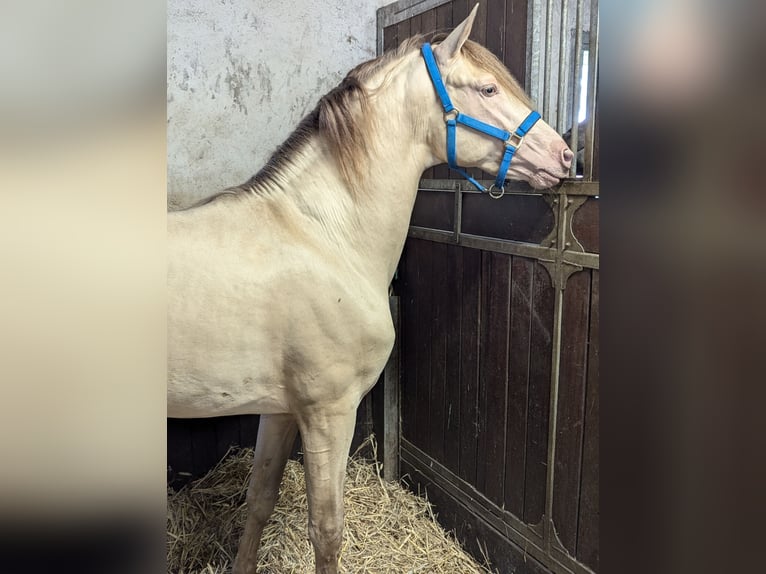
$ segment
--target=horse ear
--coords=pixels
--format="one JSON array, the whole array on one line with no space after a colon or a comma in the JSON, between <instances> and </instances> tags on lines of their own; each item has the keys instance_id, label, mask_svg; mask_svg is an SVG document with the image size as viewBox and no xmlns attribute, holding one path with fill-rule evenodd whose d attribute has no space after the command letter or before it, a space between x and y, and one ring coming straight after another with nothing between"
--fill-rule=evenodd
<instances>
[{"instance_id":1,"label":"horse ear","mask_svg":"<svg viewBox=\"0 0 766 574\"><path fill-rule=\"evenodd\" d=\"M448 66L458 56L463 45L470 35L479 4L477 3L466 19L462 22L438 45L434 48L434 52L437 62L442 66Z\"/></svg>"}]
</instances>

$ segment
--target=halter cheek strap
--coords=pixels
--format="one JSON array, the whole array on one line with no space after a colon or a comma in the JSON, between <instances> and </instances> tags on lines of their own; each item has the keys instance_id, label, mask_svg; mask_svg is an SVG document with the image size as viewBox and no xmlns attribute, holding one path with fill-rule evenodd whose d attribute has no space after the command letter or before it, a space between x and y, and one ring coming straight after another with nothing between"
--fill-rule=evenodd
<instances>
[{"instance_id":1,"label":"halter cheek strap","mask_svg":"<svg viewBox=\"0 0 766 574\"><path fill-rule=\"evenodd\" d=\"M481 192L488 192L494 199L503 196L506 175L514 155L523 142L524 137L540 118L540 114L533 110L512 134L507 131L483 122L470 116L461 113L452 103L443 81L431 47L429 43L424 43L421 50L430 78L443 107L447 136L447 154L449 167L459 173ZM456 139L456 129L459 124L504 142L505 150L494 184L488 189L482 185L457 164ZM500 192L496 194L492 193L495 189Z\"/></svg>"}]
</instances>

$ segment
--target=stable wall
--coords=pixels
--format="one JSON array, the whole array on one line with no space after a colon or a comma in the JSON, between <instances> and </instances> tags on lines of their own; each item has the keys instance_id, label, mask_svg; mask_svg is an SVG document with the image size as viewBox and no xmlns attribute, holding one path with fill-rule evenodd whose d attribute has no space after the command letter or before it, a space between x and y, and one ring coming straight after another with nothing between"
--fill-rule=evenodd
<instances>
[{"instance_id":1,"label":"stable wall","mask_svg":"<svg viewBox=\"0 0 766 574\"><path fill-rule=\"evenodd\" d=\"M313 109L320 97L337 85L352 67L375 56L376 34L376 12L387 0L296 0L288 2L213 0L168 0L167 43L167 110L168 206L172 209L183 207L224 188L244 182L262 166L274 150L291 132L303 116Z\"/></svg>"}]
</instances>

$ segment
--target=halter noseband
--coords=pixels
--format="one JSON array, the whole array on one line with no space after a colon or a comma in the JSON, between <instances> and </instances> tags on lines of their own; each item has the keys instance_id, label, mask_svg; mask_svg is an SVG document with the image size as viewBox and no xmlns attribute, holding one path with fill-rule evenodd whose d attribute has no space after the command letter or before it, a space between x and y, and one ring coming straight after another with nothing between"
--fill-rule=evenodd
<instances>
[{"instance_id":1,"label":"halter noseband","mask_svg":"<svg viewBox=\"0 0 766 574\"><path fill-rule=\"evenodd\" d=\"M514 155L523 142L524 137L540 118L540 114L533 110L513 133L491 125L461 113L452 103L446 89L429 43L422 44L421 51L432 82L443 107L445 120L447 128L447 152L449 167L459 173L481 192L489 192L491 197L498 198L503 195L506 175ZM456 129L458 123L504 142L505 150L495 182L488 190L456 163ZM499 194L493 194L494 189L499 190Z\"/></svg>"}]
</instances>

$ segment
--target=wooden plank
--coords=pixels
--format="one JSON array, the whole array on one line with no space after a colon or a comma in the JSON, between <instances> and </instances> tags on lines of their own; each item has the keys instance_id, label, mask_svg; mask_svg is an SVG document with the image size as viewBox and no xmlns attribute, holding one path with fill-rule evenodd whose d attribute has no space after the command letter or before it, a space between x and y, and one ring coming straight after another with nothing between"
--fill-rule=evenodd
<instances>
[{"instance_id":1,"label":"wooden plank","mask_svg":"<svg viewBox=\"0 0 766 574\"><path fill-rule=\"evenodd\" d=\"M495 528L483 519L481 514L473 512L436 484L428 479L418 468L403 461L402 469L410 478L408 482L413 492L427 492L428 499L433 505L439 522L447 531L455 531L456 537L468 552L480 563L484 563L485 556L489 558L492 572L521 574L550 574L551 570L547 569L524 549L508 539Z\"/></svg>"},{"instance_id":2,"label":"wooden plank","mask_svg":"<svg viewBox=\"0 0 766 574\"><path fill-rule=\"evenodd\" d=\"M522 86L525 86L526 78L527 21L527 0L507 0L506 4L505 23L503 62L512 74Z\"/></svg>"},{"instance_id":3,"label":"wooden plank","mask_svg":"<svg viewBox=\"0 0 766 574\"><path fill-rule=\"evenodd\" d=\"M214 466L219 460L217 450L216 423L216 419L194 419L190 420L191 430L193 474L196 477L202 476Z\"/></svg>"},{"instance_id":4,"label":"wooden plank","mask_svg":"<svg viewBox=\"0 0 766 574\"><path fill-rule=\"evenodd\" d=\"M541 521L545 510L550 390L551 379L552 343L554 308L554 291L548 273L541 264L534 263L533 275L530 334L530 351L527 425L526 438L524 510L523 520L529 524L536 524Z\"/></svg>"},{"instance_id":5,"label":"wooden plank","mask_svg":"<svg viewBox=\"0 0 766 574\"><path fill-rule=\"evenodd\" d=\"M511 317L508 368L508 390L505 479L504 492L505 508L519 517L523 517L525 469L526 465L526 439L528 408L528 391L530 356L530 340L532 289L534 262L526 258L513 257L511 273Z\"/></svg>"},{"instance_id":6,"label":"wooden plank","mask_svg":"<svg viewBox=\"0 0 766 574\"><path fill-rule=\"evenodd\" d=\"M461 327L463 255L465 249L455 246L447 246L448 251L447 264L448 290L446 328L447 332L446 345L446 378L445 399L446 421L444 433L445 445L445 454L444 463L454 474L459 474L460 437L461 429L460 413L461 373L460 355L461 349Z\"/></svg>"},{"instance_id":7,"label":"wooden plank","mask_svg":"<svg viewBox=\"0 0 766 574\"><path fill-rule=\"evenodd\" d=\"M417 271L414 287L417 301L416 314L417 321L416 330L416 363L415 367L416 385L416 397L415 406L416 410L415 433L412 437L412 442L427 451L428 449L430 422L431 334L432 309L431 290L433 284L432 279L432 258L433 248L436 244L428 242L422 242L418 249Z\"/></svg>"},{"instance_id":8,"label":"wooden plank","mask_svg":"<svg viewBox=\"0 0 766 574\"><path fill-rule=\"evenodd\" d=\"M406 20L397 24L397 46L405 40L410 37L411 33L411 24L410 20Z\"/></svg>"},{"instance_id":9,"label":"wooden plank","mask_svg":"<svg viewBox=\"0 0 766 574\"><path fill-rule=\"evenodd\" d=\"M419 264L419 254L424 241L408 239L405 246L400 267L401 277L401 292L402 358L401 385L402 435L413 440L416 434L417 408L416 400L417 396L417 383L416 376L418 331L417 326L419 297L415 289Z\"/></svg>"},{"instance_id":10,"label":"wooden plank","mask_svg":"<svg viewBox=\"0 0 766 574\"><path fill-rule=\"evenodd\" d=\"M489 51L499 58L502 63L505 52L505 6L506 0L489 0L487 3L487 35L485 45Z\"/></svg>"},{"instance_id":11,"label":"wooden plank","mask_svg":"<svg viewBox=\"0 0 766 574\"><path fill-rule=\"evenodd\" d=\"M253 447L258 437L258 422L261 418L257 415L243 415L239 417L239 444L243 447Z\"/></svg>"},{"instance_id":12,"label":"wooden plank","mask_svg":"<svg viewBox=\"0 0 766 574\"><path fill-rule=\"evenodd\" d=\"M478 430L478 396L479 374L480 335L481 283L481 250L462 248L462 262L463 270L461 295L462 299L461 310L460 355L460 440L459 477L471 484L476 485Z\"/></svg>"},{"instance_id":13,"label":"wooden plank","mask_svg":"<svg viewBox=\"0 0 766 574\"><path fill-rule=\"evenodd\" d=\"M383 40L384 52L387 52L394 49L398 46L398 30L396 25L385 27L383 32L384 36Z\"/></svg>"},{"instance_id":14,"label":"wooden plank","mask_svg":"<svg viewBox=\"0 0 766 574\"><path fill-rule=\"evenodd\" d=\"M188 420L184 419L174 419L168 418L166 422L167 428L167 450L168 480L170 485L175 486L180 486L186 483L190 477L185 475L187 472L190 476L193 471L192 446L191 428ZM184 475L179 475L179 473L184 473Z\"/></svg>"},{"instance_id":15,"label":"wooden plank","mask_svg":"<svg viewBox=\"0 0 766 574\"><path fill-rule=\"evenodd\" d=\"M424 34L428 35L436 31L437 27L437 9L432 9L425 12L421 15L421 23L420 32Z\"/></svg>"},{"instance_id":16,"label":"wooden plank","mask_svg":"<svg viewBox=\"0 0 766 574\"><path fill-rule=\"evenodd\" d=\"M479 442L482 458L477 470L479 487L486 496L498 505L502 505L504 496L503 488L505 465L505 446L508 363L508 354L510 311L511 257L503 254L493 253L485 253L483 275L486 279L485 288L487 302L484 308L484 318L482 329L483 350L481 354L482 379L481 384L482 407L480 418L480 433Z\"/></svg>"},{"instance_id":17,"label":"wooden plank","mask_svg":"<svg viewBox=\"0 0 766 574\"><path fill-rule=\"evenodd\" d=\"M427 452L434 458L443 463L445 446L444 433L446 425L445 406L446 351L447 330L446 326L447 316L450 312L447 302L450 279L447 274L447 261L448 255L447 244L431 244L432 250L431 300L432 312L430 323L431 331L430 341L431 345L430 359L431 367L431 374L429 398L429 432Z\"/></svg>"},{"instance_id":18,"label":"wooden plank","mask_svg":"<svg viewBox=\"0 0 766 574\"><path fill-rule=\"evenodd\" d=\"M588 360L583 452L580 505L577 544L577 558L597 572L599 571L599 398L599 272L594 271L592 278L590 306L590 326L588 338Z\"/></svg>"},{"instance_id":19,"label":"wooden plank","mask_svg":"<svg viewBox=\"0 0 766 574\"><path fill-rule=\"evenodd\" d=\"M217 453L219 459L223 458L231 447L236 447L240 446L240 424L237 416L228 416L217 419L216 429Z\"/></svg>"},{"instance_id":20,"label":"wooden plank","mask_svg":"<svg viewBox=\"0 0 766 574\"><path fill-rule=\"evenodd\" d=\"M600 249L599 242L599 222L600 200L597 198L588 198L582 206L580 206L574 214L572 222L572 232L587 252L599 253Z\"/></svg>"},{"instance_id":21,"label":"wooden plank","mask_svg":"<svg viewBox=\"0 0 766 574\"><path fill-rule=\"evenodd\" d=\"M576 554L576 535L578 519L582 449L587 353L588 319L590 304L590 270L574 273L569 279L564 294L562 314L562 337L559 388L553 503L553 521L561 543L570 554Z\"/></svg>"}]
</instances>

